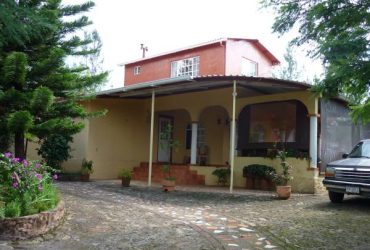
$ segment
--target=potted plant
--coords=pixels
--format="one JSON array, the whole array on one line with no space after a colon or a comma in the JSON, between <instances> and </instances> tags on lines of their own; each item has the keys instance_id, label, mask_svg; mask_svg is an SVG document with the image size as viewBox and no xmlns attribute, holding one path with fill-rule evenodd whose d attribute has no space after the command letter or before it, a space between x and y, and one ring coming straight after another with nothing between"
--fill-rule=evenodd
<instances>
[{"instance_id":1,"label":"potted plant","mask_svg":"<svg viewBox=\"0 0 370 250\"><path fill-rule=\"evenodd\" d=\"M121 177L122 182L122 186L127 187L131 186L130 185L130 183L132 176L132 172L130 170L124 169L120 172L119 177L120 179Z\"/></svg>"},{"instance_id":2,"label":"potted plant","mask_svg":"<svg viewBox=\"0 0 370 250\"><path fill-rule=\"evenodd\" d=\"M228 169L217 169L212 172L212 174L218 177L218 184L222 184L221 185L225 186L230 176L230 168L226 168Z\"/></svg>"},{"instance_id":3,"label":"potted plant","mask_svg":"<svg viewBox=\"0 0 370 250\"><path fill-rule=\"evenodd\" d=\"M83 159L81 169L81 181L86 181L86 182L90 180L90 174L94 173L93 172L93 161L88 161L85 159Z\"/></svg>"},{"instance_id":4,"label":"potted plant","mask_svg":"<svg viewBox=\"0 0 370 250\"><path fill-rule=\"evenodd\" d=\"M276 185L276 189L278 197L278 198L283 199L289 199L291 194L291 186L287 184L294 178L291 175L291 171L292 167L291 166L286 160L287 156L287 152L284 150L278 150L277 152L277 156L280 160L280 164L282 168L282 172L280 173L276 173L270 172L270 174L271 178Z\"/></svg>"},{"instance_id":5,"label":"potted plant","mask_svg":"<svg viewBox=\"0 0 370 250\"><path fill-rule=\"evenodd\" d=\"M271 174L269 173L274 173L275 171L274 167L258 164L250 164L252 165L245 166L243 169L243 177L246 177L246 188L249 189L254 189L271 190L273 186L271 179Z\"/></svg>"},{"instance_id":6,"label":"potted plant","mask_svg":"<svg viewBox=\"0 0 370 250\"><path fill-rule=\"evenodd\" d=\"M180 147L180 143L178 139L174 139L172 135L172 125L168 124L165 128L160 134L162 142L161 142L160 146L167 149L172 150L172 149L176 150ZM162 189L167 192L168 191L173 191L175 188L175 184L176 178L173 176L171 176L171 162L169 162L169 163L162 166L162 172L166 175L162 181Z\"/></svg>"}]
</instances>

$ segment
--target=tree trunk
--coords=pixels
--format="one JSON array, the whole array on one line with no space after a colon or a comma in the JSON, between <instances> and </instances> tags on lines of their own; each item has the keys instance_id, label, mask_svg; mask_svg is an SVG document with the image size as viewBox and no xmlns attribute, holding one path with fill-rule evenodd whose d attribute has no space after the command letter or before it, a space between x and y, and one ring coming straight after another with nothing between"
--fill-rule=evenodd
<instances>
[{"instance_id":1,"label":"tree trunk","mask_svg":"<svg viewBox=\"0 0 370 250\"><path fill-rule=\"evenodd\" d=\"M22 132L16 132L15 134L15 138L14 142L15 146L15 157L21 158L24 159L26 158L25 155L24 135L24 133Z\"/></svg>"}]
</instances>

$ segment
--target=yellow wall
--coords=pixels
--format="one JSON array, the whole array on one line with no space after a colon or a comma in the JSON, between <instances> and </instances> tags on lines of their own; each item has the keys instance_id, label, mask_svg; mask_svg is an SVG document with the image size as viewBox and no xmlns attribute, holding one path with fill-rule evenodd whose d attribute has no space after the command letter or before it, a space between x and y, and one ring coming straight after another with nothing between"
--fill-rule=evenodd
<instances>
[{"instance_id":1,"label":"yellow wall","mask_svg":"<svg viewBox=\"0 0 370 250\"><path fill-rule=\"evenodd\" d=\"M294 158L288 158L287 160L292 166L292 175L294 178L290 183L293 192L306 193L315 193L315 179L317 176L317 172L308 169L310 163L306 160L302 160ZM267 165L275 168L279 172L281 172L280 160L274 159L259 157L235 157L234 176L234 187L238 187L242 188L246 186L246 178L243 177L243 167L252 164L258 164ZM205 185L217 185L218 178L211 173L218 167L191 166L191 170L196 170L200 174L205 175Z\"/></svg>"},{"instance_id":2,"label":"yellow wall","mask_svg":"<svg viewBox=\"0 0 370 250\"><path fill-rule=\"evenodd\" d=\"M96 99L90 103L91 111L105 109L109 110L106 116L90 120L90 126L88 134L89 141L87 158L93 161L95 171L91 178L103 179L116 178L122 168L131 169L142 161L147 161L149 152L149 139L150 119L145 106L142 101L138 100Z\"/></svg>"},{"instance_id":3,"label":"yellow wall","mask_svg":"<svg viewBox=\"0 0 370 250\"><path fill-rule=\"evenodd\" d=\"M309 161L293 158L288 158L287 161L292 167L292 175L294 178L290 183L292 186L292 192L310 193L314 193L314 178L318 173L315 171L309 170ZM245 187L245 178L243 178L243 167L252 164L259 164L271 166L275 168L279 174L281 172L280 159L274 159L259 157L235 157L235 167L234 174L235 186L241 187Z\"/></svg>"}]
</instances>

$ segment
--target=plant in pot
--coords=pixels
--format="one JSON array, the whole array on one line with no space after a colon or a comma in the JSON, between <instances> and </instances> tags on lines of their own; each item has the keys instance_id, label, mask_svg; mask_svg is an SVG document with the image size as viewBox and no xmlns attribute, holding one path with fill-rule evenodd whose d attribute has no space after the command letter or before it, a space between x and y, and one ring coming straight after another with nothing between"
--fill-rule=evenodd
<instances>
[{"instance_id":1,"label":"plant in pot","mask_svg":"<svg viewBox=\"0 0 370 250\"><path fill-rule=\"evenodd\" d=\"M178 139L174 139L173 136L173 129L171 124L168 124L160 134L161 142L160 146L164 149L172 150L176 150L180 147L180 143ZM168 191L173 191L175 188L175 183L176 179L175 177L171 175L171 161L167 164L163 165L161 169L162 171L165 175L164 179L162 179L162 189L167 192Z\"/></svg>"},{"instance_id":2,"label":"plant in pot","mask_svg":"<svg viewBox=\"0 0 370 250\"><path fill-rule=\"evenodd\" d=\"M93 172L93 161L88 161L85 159L83 159L81 169L81 181L89 181L90 179L90 174L94 173Z\"/></svg>"},{"instance_id":3,"label":"plant in pot","mask_svg":"<svg viewBox=\"0 0 370 250\"><path fill-rule=\"evenodd\" d=\"M291 186L287 184L294 178L291 175L292 167L286 160L287 156L287 152L284 150L278 150L277 152L277 156L280 160L280 164L282 168L282 172L280 173L276 173L270 172L270 175L272 180L276 185L276 189L278 197L278 198L283 199L289 199L291 194Z\"/></svg>"},{"instance_id":4,"label":"plant in pot","mask_svg":"<svg viewBox=\"0 0 370 250\"><path fill-rule=\"evenodd\" d=\"M130 170L124 169L120 172L119 177L120 179L121 177L122 182L122 186L127 187L131 186L130 185L130 183L132 176L132 172Z\"/></svg>"},{"instance_id":5,"label":"plant in pot","mask_svg":"<svg viewBox=\"0 0 370 250\"><path fill-rule=\"evenodd\" d=\"M271 190L273 186L271 182L271 173L275 173L276 172L274 168L273 167L259 164L250 164L252 165L245 166L243 169L243 177L246 177L246 188L249 189L254 189Z\"/></svg>"},{"instance_id":6,"label":"plant in pot","mask_svg":"<svg viewBox=\"0 0 370 250\"><path fill-rule=\"evenodd\" d=\"M231 174L230 168L226 168L228 169L217 169L212 172L212 174L218 177L218 184L225 186L228 181L228 180L230 176L230 172Z\"/></svg>"}]
</instances>

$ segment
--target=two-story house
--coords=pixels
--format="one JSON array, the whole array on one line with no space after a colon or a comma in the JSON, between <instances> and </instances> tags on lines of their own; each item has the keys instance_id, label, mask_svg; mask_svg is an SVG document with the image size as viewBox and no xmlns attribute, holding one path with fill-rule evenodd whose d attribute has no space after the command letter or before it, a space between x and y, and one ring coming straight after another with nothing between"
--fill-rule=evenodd
<instances>
[{"instance_id":1,"label":"two-story house","mask_svg":"<svg viewBox=\"0 0 370 250\"><path fill-rule=\"evenodd\" d=\"M124 168L133 169L135 179L150 182L157 182L164 176L160 169L162 164L171 161L177 184L200 185L217 185L217 178L211 173L218 168L230 168L232 173L230 187L244 187L246 181L242 173L244 166L252 164L263 164L279 168L279 161L268 157L275 145L283 145L290 153L289 161L293 166L294 179L292 183L293 191L313 193L319 182L318 156L327 160L340 153L327 153L331 146L320 144L320 129L326 131L326 142L336 141L349 128L333 111L334 105L339 110L343 105L336 102L329 105L325 103L320 106L321 99L309 91L310 85L303 83L272 78L271 69L280 61L257 40L228 38L213 41L125 63L125 83L121 88L100 92L97 99L83 104L91 111L108 110L108 115L87 121L84 131L75 137L74 157L63 166L67 171L78 171L82 159L86 158L94 162L95 171L92 178L99 179L117 178L119 172ZM180 145L176 151L160 146L165 144L160 134L169 124L173 125L172 137L179 140ZM329 126L336 126L341 135L336 137L329 132ZM326 116L321 116L321 126L319 122L319 107ZM342 142L349 149L353 145L347 140Z\"/></svg>"}]
</instances>

